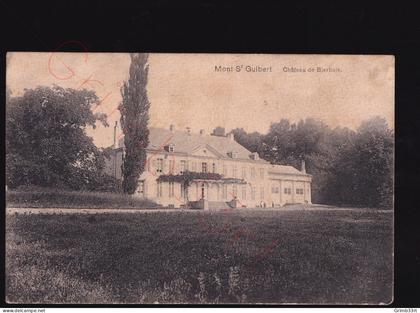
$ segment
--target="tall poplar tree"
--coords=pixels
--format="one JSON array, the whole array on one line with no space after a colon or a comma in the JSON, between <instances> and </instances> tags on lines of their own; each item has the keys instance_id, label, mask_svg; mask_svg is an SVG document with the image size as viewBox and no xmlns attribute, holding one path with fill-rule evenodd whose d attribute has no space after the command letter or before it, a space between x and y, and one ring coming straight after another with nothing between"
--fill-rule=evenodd
<instances>
[{"instance_id":1,"label":"tall poplar tree","mask_svg":"<svg viewBox=\"0 0 420 313\"><path fill-rule=\"evenodd\" d=\"M129 55L131 56L131 63L129 71L129 79L125 82L121 89L122 99L119 109L121 116L120 120L122 129L124 136L125 153L124 160L122 167L123 179L122 185L124 193L133 194L138 186L138 181L140 176L144 170L146 162L146 151L149 141L149 131L148 127L150 102L149 102L146 89L148 78L148 54L138 53L134 53Z\"/></svg>"}]
</instances>

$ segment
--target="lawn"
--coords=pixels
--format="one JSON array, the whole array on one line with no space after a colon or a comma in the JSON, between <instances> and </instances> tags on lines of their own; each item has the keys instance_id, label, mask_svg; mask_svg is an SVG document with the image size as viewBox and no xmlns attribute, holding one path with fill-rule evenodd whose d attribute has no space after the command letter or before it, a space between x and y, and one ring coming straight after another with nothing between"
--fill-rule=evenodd
<instances>
[{"instance_id":1,"label":"lawn","mask_svg":"<svg viewBox=\"0 0 420 313\"><path fill-rule=\"evenodd\" d=\"M393 213L373 211L308 211L239 210L226 212L170 212L98 214L38 215L16 214L6 216L6 292L8 302L43 303L334 303L388 303L392 300L393 270Z\"/></svg>"},{"instance_id":2,"label":"lawn","mask_svg":"<svg viewBox=\"0 0 420 313\"><path fill-rule=\"evenodd\" d=\"M105 192L79 191L69 191L47 188L39 187L27 190L8 190L6 193L6 199L7 207L20 208L94 208L131 209L156 208L160 206L154 202L147 199L143 199L124 194Z\"/></svg>"}]
</instances>

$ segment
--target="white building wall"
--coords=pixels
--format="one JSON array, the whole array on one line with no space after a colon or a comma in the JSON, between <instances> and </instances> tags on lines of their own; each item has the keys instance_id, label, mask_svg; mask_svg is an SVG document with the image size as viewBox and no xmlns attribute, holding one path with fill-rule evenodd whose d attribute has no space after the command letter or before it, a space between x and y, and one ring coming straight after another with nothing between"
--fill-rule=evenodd
<instances>
[{"instance_id":1,"label":"white building wall","mask_svg":"<svg viewBox=\"0 0 420 313\"><path fill-rule=\"evenodd\" d=\"M158 187L157 178L163 174L180 174L181 168L181 160L185 160L189 171L201 172L203 162L207 162L207 172L213 172L213 162L216 167L216 172L224 176L224 169L227 171L225 177L232 178L242 178L246 181L246 185L236 184L236 195L241 205L248 207L259 207L265 203L265 207L278 206L290 203L311 203L311 175L288 175L274 174L270 172L271 165L261 161L233 159L225 159L165 152L154 152L148 151L145 171L139 179L144 182L144 192L135 195L146 197L163 205L173 205L177 207L186 203L181 194L181 187L179 183L174 183L174 195L169 194L169 182L162 183L162 193L158 195ZM234 186L230 184L226 187L213 184L205 184L205 195L209 201L231 201L235 192ZM190 201L201 200L201 185L194 183L189 188L188 196ZM117 153L117 177L121 178L122 153ZM158 159L162 159L162 171L158 171ZM113 169L113 160L107 167L108 173ZM279 193L272 193L272 186L278 187ZM303 189L303 194L297 194L296 189ZM227 196L224 197L223 187L227 189ZM246 193L241 192L245 186ZM286 187L290 193L285 192ZM255 197L252 196L255 189Z\"/></svg>"}]
</instances>

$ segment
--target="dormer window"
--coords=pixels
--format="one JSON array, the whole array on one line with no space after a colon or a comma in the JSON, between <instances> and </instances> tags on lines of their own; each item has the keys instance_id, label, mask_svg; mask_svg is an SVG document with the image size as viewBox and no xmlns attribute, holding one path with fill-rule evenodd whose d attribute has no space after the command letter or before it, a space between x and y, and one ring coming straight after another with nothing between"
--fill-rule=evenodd
<instances>
[{"instance_id":1,"label":"dormer window","mask_svg":"<svg viewBox=\"0 0 420 313\"><path fill-rule=\"evenodd\" d=\"M231 152L228 152L228 156L231 158L237 158L237 152L233 151L229 151Z\"/></svg>"},{"instance_id":2,"label":"dormer window","mask_svg":"<svg viewBox=\"0 0 420 313\"><path fill-rule=\"evenodd\" d=\"M260 159L259 158L259 156L257 152L254 152L250 155L251 159L256 160Z\"/></svg>"},{"instance_id":3,"label":"dormer window","mask_svg":"<svg viewBox=\"0 0 420 313\"><path fill-rule=\"evenodd\" d=\"M172 153L173 151L174 153L174 145L172 144L168 144L170 145L166 145L164 148L165 150Z\"/></svg>"}]
</instances>

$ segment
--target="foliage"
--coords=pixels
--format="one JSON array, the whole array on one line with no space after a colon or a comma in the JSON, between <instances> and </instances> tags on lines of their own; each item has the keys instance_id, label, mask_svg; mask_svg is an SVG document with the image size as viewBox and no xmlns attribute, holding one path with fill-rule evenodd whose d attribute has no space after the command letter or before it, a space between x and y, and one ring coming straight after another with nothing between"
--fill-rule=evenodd
<instances>
[{"instance_id":1,"label":"foliage","mask_svg":"<svg viewBox=\"0 0 420 313\"><path fill-rule=\"evenodd\" d=\"M23 303L59 303L63 302L78 303L258 303L389 303L392 299L392 237L393 213L367 210L344 210L304 211L242 210L226 212L161 212L142 214L56 214L6 215L6 293L8 301Z\"/></svg>"},{"instance_id":2,"label":"foliage","mask_svg":"<svg viewBox=\"0 0 420 313\"><path fill-rule=\"evenodd\" d=\"M393 157L394 143L393 132L389 130L385 121L380 118L375 118L363 123L349 145L338 153L332 172L337 186L337 190L332 190L336 197L336 202L341 203L353 203L357 205L376 206L380 206L386 208L392 208L393 204Z\"/></svg>"},{"instance_id":3,"label":"foliage","mask_svg":"<svg viewBox=\"0 0 420 313\"><path fill-rule=\"evenodd\" d=\"M307 172L313 176L312 190L313 194L313 202L333 204L393 208L393 158L394 144L393 131L389 129L384 118L376 117L363 122L358 130L354 131L347 128L338 128L332 129L320 121L312 119L301 120L296 125L283 118L280 122L272 124L267 134L252 133L248 134L242 129L235 129L234 132L236 140L251 151L258 152L260 156L274 164L288 164L300 169L301 160L305 160Z\"/></svg>"},{"instance_id":4,"label":"foliage","mask_svg":"<svg viewBox=\"0 0 420 313\"><path fill-rule=\"evenodd\" d=\"M107 127L105 115L91 112L91 106L98 102L98 98L93 91L68 89L55 86L51 87L39 87L35 89L27 89L22 96L14 97L8 97L6 115L6 182L9 187L15 188L21 185L30 184L45 186L64 186L74 189L94 188L98 182L98 176L104 165L104 160L100 150L94 144L92 138L88 137L85 132L86 126L95 127L97 120Z\"/></svg>"},{"instance_id":5,"label":"foliage","mask_svg":"<svg viewBox=\"0 0 420 313\"><path fill-rule=\"evenodd\" d=\"M122 186L125 193L133 194L138 186L138 180L145 167L146 159L146 149L149 142L149 132L148 127L150 102L148 100L146 87L148 79L148 72L149 68L147 62L148 54L131 54L131 63L129 71L129 79L126 81L121 89L122 101L119 107L121 124L124 135L125 157L122 165L123 181Z\"/></svg>"},{"instance_id":6,"label":"foliage","mask_svg":"<svg viewBox=\"0 0 420 313\"><path fill-rule=\"evenodd\" d=\"M225 135L225 128L219 126L215 128L214 128L212 133L211 134L211 135L216 136L224 137Z\"/></svg>"},{"instance_id":7,"label":"foliage","mask_svg":"<svg viewBox=\"0 0 420 313\"><path fill-rule=\"evenodd\" d=\"M197 172L185 171L184 173L175 175L174 174L162 175L158 176L158 181L167 182L177 182L182 184L184 188L185 192L185 197L188 202L189 195L188 197L189 188L187 188L191 185L192 181L199 179L206 180L221 180L222 178L221 174L215 173L209 173Z\"/></svg>"},{"instance_id":8,"label":"foliage","mask_svg":"<svg viewBox=\"0 0 420 313\"><path fill-rule=\"evenodd\" d=\"M221 174L215 173L194 172L190 171L185 171L184 173L175 175L173 174L164 175L160 175L158 178L159 181L166 182L174 182L183 183L187 185L185 186L189 186L192 181L195 180L199 179L206 180L221 180L222 178Z\"/></svg>"},{"instance_id":9,"label":"foliage","mask_svg":"<svg viewBox=\"0 0 420 313\"><path fill-rule=\"evenodd\" d=\"M262 135L257 132L249 133L249 134L242 128L237 128L232 130L232 132L234 135L235 140L246 147L251 151L253 152L257 152L261 151L262 147Z\"/></svg>"}]
</instances>

